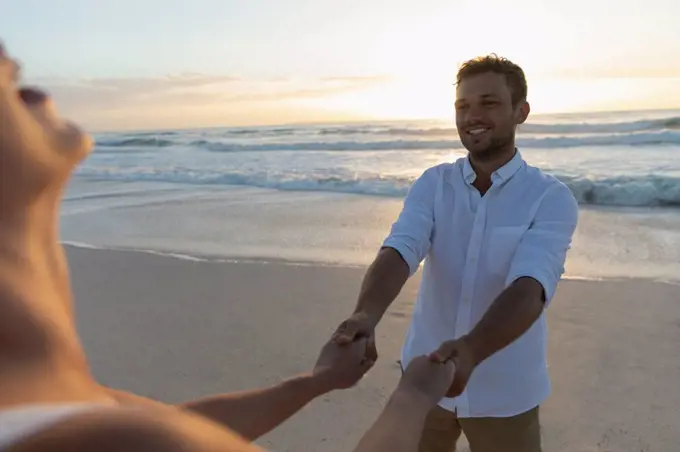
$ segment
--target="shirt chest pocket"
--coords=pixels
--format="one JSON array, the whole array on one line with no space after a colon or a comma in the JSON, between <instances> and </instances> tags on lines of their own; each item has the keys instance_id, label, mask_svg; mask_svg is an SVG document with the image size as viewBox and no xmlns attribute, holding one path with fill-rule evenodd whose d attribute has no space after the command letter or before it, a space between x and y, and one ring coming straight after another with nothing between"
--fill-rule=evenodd
<instances>
[{"instance_id":1,"label":"shirt chest pocket","mask_svg":"<svg viewBox=\"0 0 680 452\"><path fill-rule=\"evenodd\" d=\"M486 260L488 270L492 273L505 276L508 272L512 261L521 239L527 228L522 225L520 226L503 226L491 228L489 232L486 250Z\"/></svg>"}]
</instances>

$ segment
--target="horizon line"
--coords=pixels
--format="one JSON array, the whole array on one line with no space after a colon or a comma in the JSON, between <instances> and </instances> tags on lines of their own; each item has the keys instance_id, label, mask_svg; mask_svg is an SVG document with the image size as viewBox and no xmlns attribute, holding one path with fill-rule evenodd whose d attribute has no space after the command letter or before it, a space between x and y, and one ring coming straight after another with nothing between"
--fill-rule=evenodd
<instances>
[{"instance_id":1,"label":"horizon line","mask_svg":"<svg viewBox=\"0 0 680 452\"><path fill-rule=\"evenodd\" d=\"M408 122L445 121L454 119L452 118L434 117L428 118L413 118L364 118L336 120L277 122L264 123L247 125L209 125L203 126L140 128L110 129L94 129L85 131L92 134L107 134L145 132L186 131L222 129L240 129L274 127L295 127L325 125L344 125L362 123L372 123L387 122L391 123ZM680 112L680 105L674 108L636 109L625 109L613 110L609 109L597 110L556 112L546 113L534 113L529 117L563 116L577 116L593 114L647 113Z\"/></svg>"}]
</instances>

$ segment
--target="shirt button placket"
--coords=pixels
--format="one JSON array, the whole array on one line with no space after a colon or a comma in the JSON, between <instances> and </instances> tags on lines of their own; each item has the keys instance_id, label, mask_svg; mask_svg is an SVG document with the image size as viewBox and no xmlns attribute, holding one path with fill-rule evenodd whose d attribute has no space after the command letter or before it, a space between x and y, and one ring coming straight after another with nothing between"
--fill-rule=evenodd
<instances>
[{"instance_id":1,"label":"shirt button placket","mask_svg":"<svg viewBox=\"0 0 680 452\"><path fill-rule=\"evenodd\" d=\"M461 299L458 305L458 311L457 320L455 328L455 337L459 337L468 333L471 328L472 308L472 304L474 293L474 284L478 267L484 230L485 218L485 200L482 199L477 210L474 221L466 258L466 262L461 290Z\"/></svg>"},{"instance_id":2,"label":"shirt button placket","mask_svg":"<svg viewBox=\"0 0 680 452\"><path fill-rule=\"evenodd\" d=\"M474 287L482 245L482 239L484 235L485 223L486 200L482 198L476 212L469 244L461 291L462 298L458 304L458 311L455 334L455 337L460 337L468 333L472 327L472 307L474 292ZM458 412L463 415L469 415L470 411L467 389L461 395L456 398L456 403Z\"/></svg>"}]
</instances>

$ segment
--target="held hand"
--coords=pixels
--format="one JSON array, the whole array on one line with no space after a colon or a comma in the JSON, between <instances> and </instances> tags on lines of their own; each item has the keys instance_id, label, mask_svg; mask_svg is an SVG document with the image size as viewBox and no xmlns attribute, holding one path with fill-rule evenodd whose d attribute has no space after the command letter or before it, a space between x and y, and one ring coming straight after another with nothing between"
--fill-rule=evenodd
<instances>
[{"instance_id":1,"label":"held hand","mask_svg":"<svg viewBox=\"0 0 680 452\"><path fill-rule=\"evenodd\" d=\"M33 89L20 89L15 85L19 73L18 64L8 56L4 48L0 44L0 195L0 210L2 216L17 213L17 209L28 207L42 194L49 193L55 199L49 199L56 203L60 195L59 188L64 185L75 165L86 156L91 147L91 140L75 126L62 120L58 115L51 99L43 92Z\"/></svg>"},{"instance_id":2,"label":"held hand","mask_svg":"<svg viewBox=\"0 0 680 452\"><path fill-rule=\"evenodd\" d=\"M434 362L441 363L451 360L455 363L456 369L455 375L452 383L446 394L447 397L455 397L461 394L464 390L477 364L472 350L468 344L462 339L447 341L442 343L439 349L429 355L430 360Z\"/></svg>"},{"instance_id":3,"label":"held hand","mask_svg":"<svg viewBox=\"0 0 680 452\"><path fill-rule=\"evenodd\" d=\"M332 341L327 342L322 349L313 371L313 375L325 384L329 390L346 389L355 385L373 365L374 363L365 359L367 343L367 339L359 339L342 346Z\"/></svg>"},{"instance_id":4,"label":"held hand","mask_svg":"<svg viewBox=\"0 0 680 452\"><path fill-rule=\"evenodd\" d=\"M375 325L370 319L368 315L362 312L357 312L339 325L332 337L332 341L337 344L344 346L350 344L359 339L366 339L366 347L365 360L373 365L377 360L378 356L375 339Z\"/></svg>"},{"instance_id":5,"label":"held hand","mask_svg":"<svg viewBox=\"0 0 680 452\"><path fill-rule=\"evenodd\" d=\"M431 359L427 356L423 355L415 358L409 363L398 385L398 390L419 398L423 398L429 405L434 406L444 397L451 385L456 368L453 362L449 360L438 362Z\"/></svg>"}]
</instances>

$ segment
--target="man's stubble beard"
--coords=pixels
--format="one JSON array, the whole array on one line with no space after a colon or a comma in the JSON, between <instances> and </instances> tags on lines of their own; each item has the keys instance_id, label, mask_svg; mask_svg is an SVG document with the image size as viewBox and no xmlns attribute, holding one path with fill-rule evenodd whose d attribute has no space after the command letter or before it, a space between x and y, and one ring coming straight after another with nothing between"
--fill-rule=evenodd
<instances>
[{"instance_id":1,"label":"man's stubble beard","mask_svg":"<svg viewBox=\"0 0 680 452\"><path fill-rule=\"evenodd\" d=\"M493 161L506 152L511 147L514 151L515 131L511 130L505 137L500 137L494 138L484 151L469 152L475 160L482 162Z\"/></svg>"}]
</instances>

